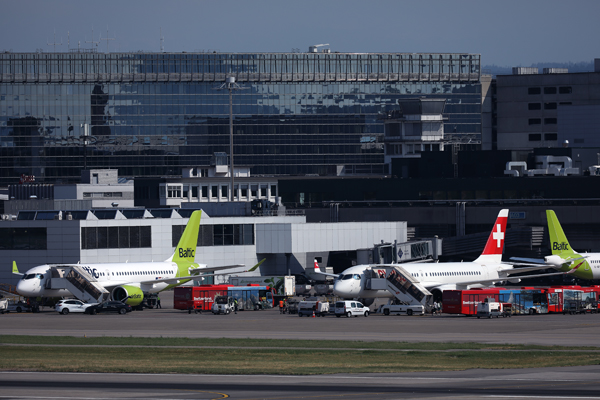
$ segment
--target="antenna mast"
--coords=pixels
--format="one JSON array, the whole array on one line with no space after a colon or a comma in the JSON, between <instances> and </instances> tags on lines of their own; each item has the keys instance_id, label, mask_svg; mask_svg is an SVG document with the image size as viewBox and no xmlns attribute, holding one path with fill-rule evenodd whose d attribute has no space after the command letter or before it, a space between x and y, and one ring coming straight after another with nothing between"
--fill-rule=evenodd
<instances>
[{"instance_id":1,"label":"antenna mast","mask_svg":"<svg viewBox=\"0 0 600 400\"><path fill-rule=\"evenodd\" d=\"M115 38L109 38L108 35L108 24L107 27L107 38L103 39L101 37L101 33L100 36L99 40L101 40L99 41L106 40L107 42L107 55L109 52L109 40L115 40Z\"/></svg>"},{"instance_id":2,"label":"antenna mast","mask_svg":"<svg viewBox=\"0 0 600 400\"><path fill-rule=\"evenodd\" d=\"M160 27L160 52L164 52L164 38L162 34L162 27Z\"/></svg>"},{"instance_id":3,"label":"antenna mast","mask_svg":"<svg viewBox=\"0 0 600 400\"><path fill-rule=\"evenodd\" d=\"M86 39L86 43L92 43L92 45L96 45L96 48L100 42L100 41L95 42L93 39L94 34L93 31L93 25L92 27L92 39L91 41L87 41Z\"/></svg>"},{"instance_id":4,"label":"antenna mast","mask_svg":"<svg viewBox=\"0 0 600 400\"><path fill-rule=\"evenodd\" d=\"M56 52L56 45L61 45L62 47L62 39L61 37L61 42L59 43L56 42L56 32L54 29L54 43L50 44L51 43L47 43L48 46L54 46L54 52Z\"/></svg>"}]
</instances>

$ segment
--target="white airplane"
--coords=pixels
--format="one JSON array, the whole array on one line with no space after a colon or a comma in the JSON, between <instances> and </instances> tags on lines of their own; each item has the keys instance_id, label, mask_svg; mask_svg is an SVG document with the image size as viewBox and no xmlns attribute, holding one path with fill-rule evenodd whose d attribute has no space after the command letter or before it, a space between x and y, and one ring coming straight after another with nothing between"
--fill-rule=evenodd
<instances>
[{"instance_id":1,"label":"white airplane","mask_svg":"<svg viewBox=\"0 0 600 400\"><path fill-rule=\"evenodd\" d=\"M510 277L510 275L539 270L548 269L548 265L522 268L515 268L510 264L503 263L502 258L508 215L508 209L502 209L499 213L493 228L483 252L475 261L468 262L415 263L360 265L350 267L338 275L321 272L315 259L315 273L335 277L333 288L333 294L345 299L360 299L364 304L369 305L377 298L389 298L394 296L387 290L370 290L365 288L367 279L371 276L385 277L387 270L399 265L409 273L422 285L432 293L435 299L441 299L442 292L446 290L468 289L488 286L505 281L516 283L525 278L555 275L549 274Z\"/></svg>"},{"instance_id":2,"label":"white airplane","mask_svg":"<svg viewBox=\"0 0 600 400\"><path fill-rule=\"evenodd\" d=\"M123 301L133 306L139 305L144 300L144 295L156 293L185 283L193 279L197 279L201 273L205 276L218 275L213 272L244 266L239 265L212 267L195 263L195 254L202 210L193 212L183 233L173 255L163 262L112 263L96 264L50 264L38 266L30 269L24 274L19 273L15 262L13 262L13 273L22 276L17 285L17 292L24 297L55 297L74 296L66 289L47 289L46 281L51 278L51 268L59 266L67 267L75 265L82 268L96 279L100 285L110 292L113 300ZM251 269L256 269L260 263Z\"/></svg>"}]
</instances>

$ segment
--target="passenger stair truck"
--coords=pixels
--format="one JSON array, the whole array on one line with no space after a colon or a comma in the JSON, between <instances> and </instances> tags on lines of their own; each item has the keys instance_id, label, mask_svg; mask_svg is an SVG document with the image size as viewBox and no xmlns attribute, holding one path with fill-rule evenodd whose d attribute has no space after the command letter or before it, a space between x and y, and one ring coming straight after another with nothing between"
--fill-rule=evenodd
<instances>
[{"instance_id":1,"label":"passenger stair truck","mask_svg":"<svg viewBox=\"0 0 600 400\"><path fill-rule=\"evenodd\" d=\"M110 293L104 287L100 285L94 277L78 265L71 265L67 266L55 266L51 268L51 279L48 279L46 285L48 289L66 289L74 295L79 300L90 303L100 303L109 299Z\"/></svg>"},{"instance_id":2,"label":"passenger stair truck","mask_svg":"<svg viewBox=\"0 0 600 400\"><path fill-rule=\"evenodd\" d=\"M416 279L407 271L398 264L393 266L385 266L385 278L383 278L376 272L372 270L371 279L366 280L367 289L376 290L388 290L395 298L399 302L404 305L417 306L422 306L424 312L431 312L433 298L432 294ZM418 314L417 310L413 310L413 313ZM378 270L383 269L378 266Z\"/></svg>"}]
</instances>

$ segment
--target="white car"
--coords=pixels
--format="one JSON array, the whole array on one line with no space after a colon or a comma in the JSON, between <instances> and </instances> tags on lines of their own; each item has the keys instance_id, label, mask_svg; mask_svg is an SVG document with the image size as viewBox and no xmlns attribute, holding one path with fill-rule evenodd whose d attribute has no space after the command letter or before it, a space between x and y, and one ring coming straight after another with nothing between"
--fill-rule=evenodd
<instances>
[{"instance_id":1,"label":"white car","mask_svg":"<svg viewBox=\"0 0 600 400\"><path fill-rule=\"evenodd\" d=\"M59 301L55 306L55 311L56 311L64 315L68 314L70 312L75 312L84 313L86 309L95 303L88 304L76 299L65 299Z\"/></svg>"},{"instance_id":2,"label":"white car","mask_svg":"<svg viewBox=\"0 0 600 400\"><path fill-rule=\"evenodd\" d=\"M345 300L343 301L337 301L335 305L335 314L338 318L344 315L348 317L361 315L362 316L368 317L370 309L359 302L354 300Z\"/></svg>"}]
</instances>

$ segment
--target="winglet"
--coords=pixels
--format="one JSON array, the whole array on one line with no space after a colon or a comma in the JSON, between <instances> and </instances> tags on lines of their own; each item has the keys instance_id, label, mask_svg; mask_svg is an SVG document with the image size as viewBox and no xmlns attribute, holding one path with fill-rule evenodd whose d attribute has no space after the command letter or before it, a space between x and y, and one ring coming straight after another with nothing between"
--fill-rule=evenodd
<instances>
[{"instance_id":1,"label":"winglet","mask_svg":"<svg viewBox=\"0 0 600 400\"><path fill-rule=\"evenodd\" d=\"M250 269L246 272L251 272L256 270L266 259L267 258L263 258L260 262L255 265Z\"/></svg>"}]
</instances>

